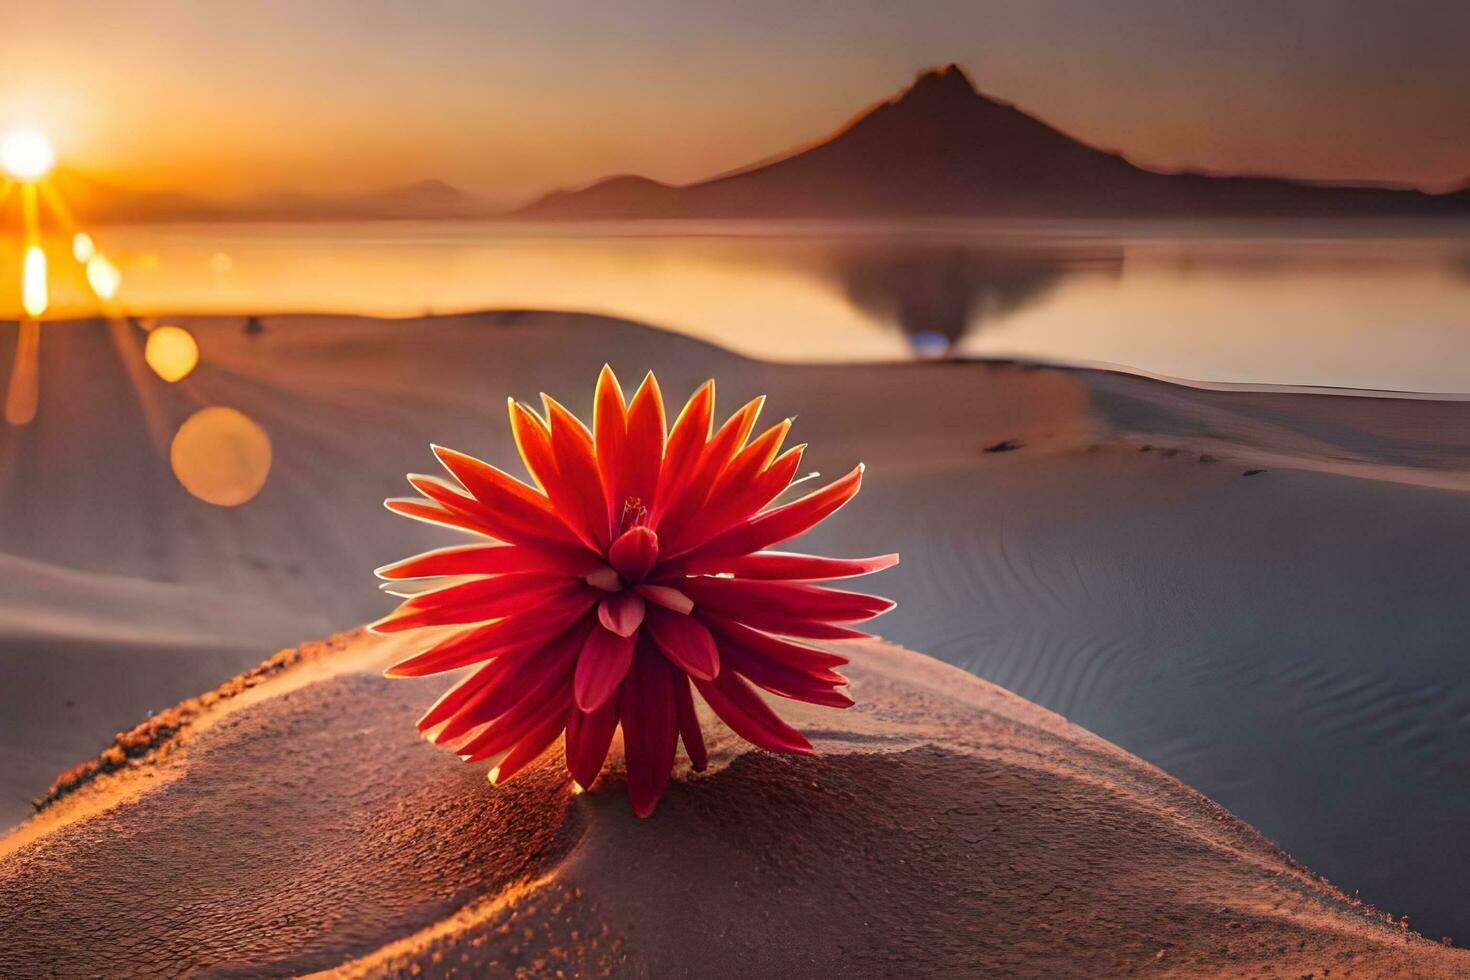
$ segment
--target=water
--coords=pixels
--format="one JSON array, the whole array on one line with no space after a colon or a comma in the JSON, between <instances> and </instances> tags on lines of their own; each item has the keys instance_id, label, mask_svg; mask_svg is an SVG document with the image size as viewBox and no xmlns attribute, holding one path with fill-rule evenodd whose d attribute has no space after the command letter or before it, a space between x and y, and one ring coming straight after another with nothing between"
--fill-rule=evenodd
<instances>
[{"instance_id":1,"label":"water","mask_svg":"<svg viewBox=\"0 0 1470 980\"><path fill-rule=\"evenodd\" d=\"M401 316L495 308L554 309L604 313L684 332L758 358L797 361L887 360L920 356L1006 356L1109 365L1189 380L1470 394L1470 223L1253 222L1118 224L1040 222L886 226L669 223L582 226L412 222L200 225L99 228L93 237L124 271L120 305L132 313L329 311ZM98 308L62 242L52 245L52 316L87 315ZM0 283L0 311L19 308L18 276ZM0 251L0 268L18 266L19 255Z\"/></svg>"}]
</instances>

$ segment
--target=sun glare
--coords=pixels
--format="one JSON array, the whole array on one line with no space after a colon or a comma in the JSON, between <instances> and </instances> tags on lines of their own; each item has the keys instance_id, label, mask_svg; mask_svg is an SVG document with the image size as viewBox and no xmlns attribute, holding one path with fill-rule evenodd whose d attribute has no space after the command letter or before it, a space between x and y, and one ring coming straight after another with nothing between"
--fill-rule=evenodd
<instances>
[{"instance_id":1,"label":"sun glare","mask_svg":"<svg viewBox=\"0 0 1470 980\"><path fill-rule=\"evenodd\" d=\"M265 484L271 465L271 445L268 435L251 419L235 409L222 406L209 406L195 413L180 427L171 445L170 461L176 477L189 493L206 502L224 507L238 506L251 500Z\"/></svg>"},{"instance_id":2,"label":"sun glare","mask_svg":"<svg viewBox=\"0 0 1470 980\"><path fill-rule=\"evenodd\" d=\"M114 298L121 282L121 275L115 265L102 254L98 253L92 256L86 265L87 280L96 294L105 302Z\"/></svg>"},{"instance_id":3,"label":"sun glare","mask_svg":"<svg viewBox=\"0 0 1470 980\"><path fill-rule=\"evenodd\" d=\"M86 264L96 252L95 244L91 236L84 232L78 231L73 237L73 256L78 263Z\"/></svg>"},{"instance_id":4,"label":"sun glare","mask_svg":"<svg viewBox=\"0 0 1470 980\"><path fill-rule=\"evenodd\" d=\"M171 383L181 380L194 370L199 360L199 353L196 341L188 331L174 325L164 325L156 328L149 333L145 346L145 360L160 378Z\"/></svg>"},{"instance_id":5,"label":"sun glare","mask_svg":"<svg viewBox=\"0 0 1470 980\"><path fill-rule=\"evenodd\" d=\"M49 173L54 163L54 151L45 136L33 129L22 128L11 131L0 142L0 165L12 178L27 183L39 180Z\"/></svg>"},{"instance_id":6,"label":"sun glare","mask_svg":"<svg viewBox=\"0 0 1470 980\"><path fill-rule=\"evenodd\" d=\"M40 247L32 245L28 248L24 256L22 286L22 306L26 314L31 317L39 317L44 314L49 304L47 277L47 263L45 254Z\"/></svg>"}]
</instances>

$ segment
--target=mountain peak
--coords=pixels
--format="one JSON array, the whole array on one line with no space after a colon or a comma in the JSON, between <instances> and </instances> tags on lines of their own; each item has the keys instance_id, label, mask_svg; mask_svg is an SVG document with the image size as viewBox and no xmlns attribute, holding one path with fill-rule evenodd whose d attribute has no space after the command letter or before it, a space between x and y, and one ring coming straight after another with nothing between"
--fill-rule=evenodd
<instances>
[{"instance_id":1,"label":"mountain peak","mask_svg":"<svg viewBox=\"0 0 1470 980\"><path fill-rule=\"evenodd\" d=\"M980 92L963 69L952 63L925 69L902 92L872 104L835 132L808 145L681 187L628 178L600 182L576 192L556 192L520 210L524 216L589 220L652 217L743 218L1103 216L1417 213L1440 207L1459 212L1470 210L1470 190L1436 199L1370 188L1350 190L1307 187L1289 180L1216 178L1202 175L1167 175L1138 167L1120 155L1078 140L1012 104Z\"/></svg>"},{"instance_id":2,"label":"mountain peak","mask_svg":"<svg viewBox=\"0 0 1470 980\"><path fill-rule=\"evenodd\" d=\"M912 99L947 98L970 98L979 94L972 81L960 66L954 63L949 63L940 67L926 69L916 77L914 82L900 95L897 101L906 102Z\"/></svg>"}]
</instances>

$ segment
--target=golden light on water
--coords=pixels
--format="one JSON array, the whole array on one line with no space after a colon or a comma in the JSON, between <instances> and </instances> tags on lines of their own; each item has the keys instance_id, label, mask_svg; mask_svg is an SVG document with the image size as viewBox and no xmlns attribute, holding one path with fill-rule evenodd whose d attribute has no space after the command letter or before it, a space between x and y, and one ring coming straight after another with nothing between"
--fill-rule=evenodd
<instances>
[{"instance_id":1,"label":"golden light on water","mask_svg":"<svg viewBox=\"0 0 1470 980\"><path fill-rule=\"evenodd\" d=\"M20 322L15 358L6 395L4 411L6 421L11 425L20 426L29 424L35 417L38 403L38 364L39 324L32 319Z\"/></svg>"},{"instance_id":2,"label":"golden light on water","mask_svg":"<svg viewBox=\"0 0 1470 980\"><path fill-rule=\"evenodd\" d=\"M21 128L10 131L0 142L0 166L14 179L27 183L36 181L46 176L54 164L54 153L48 140L38 131L28 128Z\"/></svg>"},{"instance_id":3,"label":"golden light on water","mask_svg":"<svg viewBox=\"0 0 1470 980\"><path fill-rule=\"evenodd\" d=\"M91 236L84 232L79 231L74 235L72 245L73 256L76 261L85 265L96 253L95 244Z\"/></svg>"},{"instance_id":4,"label":"golden light on water","mask_svg":"<svg viewBox=\"0 0 1470 980\"><path fill-rule=\"evenodd\" d=\"M156 328L149 333L145 346L145 360L157 375L165 381L173 383L183 379L193 371L199 361L199 350L195 339L187 330L173 325L164 325Z\"/></svg>"},{"instance_id":5,"label":"golden light on water","mask_svg":"<svg viewBox=\"0 0 1470 980\"><path fill-rule=\"evenodd\" d=\"M179 429L170 447L170 461L174 474L187 491L199 499L223 507L238 506L251 500L265 484L272 464L271 442L265 431L246 415L234 409L221 406L211 406L194 413Z\"/></svg>"},{"instance_id":6,"label":"golden light on water","mask_svg":"<svg viewBox=\"0 0 1470 980\"><path fill-rule=\"evenodd\" d=\"M98 296L105 301L110 301L115 297L121 282L121 275L116 266L101 253L95 253L86 264L86 274L89 285Z\"/></svg>"},{"instance_id":7,"label":"golden light on water","mask_svg":"<svg viewBox=\"0 0 1470 980\"><path fill-rule=\"evenodd\" d=\"M29 317L40 317L46 310L49 304L49 297L47 281L47 263L44 251L39 246L33 245L26 249L23 265L22 286L22 307Z\"/></svg>"}]
</instances>

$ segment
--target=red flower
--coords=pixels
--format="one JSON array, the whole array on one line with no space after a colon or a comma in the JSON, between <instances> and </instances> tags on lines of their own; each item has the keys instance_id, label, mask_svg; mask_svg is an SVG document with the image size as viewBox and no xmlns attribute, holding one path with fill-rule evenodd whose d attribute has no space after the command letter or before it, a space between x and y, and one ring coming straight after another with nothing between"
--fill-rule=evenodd
<instances>
[{"instance_id":1,"label":"red flower","mask_svg":"<svg viewBox=\"0 0 1470 980\"><path fill-rule=\"evenodd\" d=\"M790 419L749 440L764 399L752 400L712 433L714 383L698 388L668 431L658 384L651 372L628 403L610 369L604 367L597 385L593 432L546 395L546 418L512 399L510 422L523 459L539 488L529 487L484 462L438 446L433 451L458 484L414 474L408 480L426 499L389 499L388 509L415 518L479 534L494 541L436 550L378 570L385 580L448 578L444 586L410 596L373 629L384 633L455 623L463 628L388 670L389 676L423 676L481 664L439 699L417 724L433 740L472 762L505 753L490 781L509 779L565 732L566 765L577 784L590 787L603 765L616 727L622 726L630 799L639 816L651 814L669 778L679 738L695 770L707 764L690 685L734 732L765 750L811 754L810 743L775 714L755 687L791 699L838 707L851 706L836 668L846 659L786 637L830 640L867 636L850 626L893 608L891 601L810 583L871 573L898 563L897 554L850 561L764 550L812 528L858 493L863 467L789 504L770 506L791 484L805 447L780 451Z\"/></svg>"}]
</instances>

